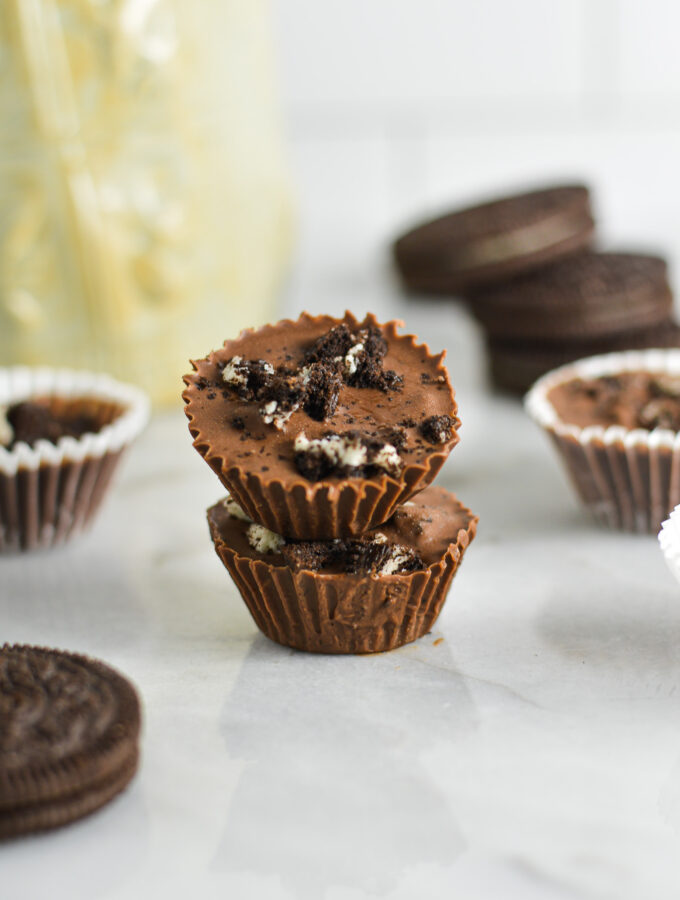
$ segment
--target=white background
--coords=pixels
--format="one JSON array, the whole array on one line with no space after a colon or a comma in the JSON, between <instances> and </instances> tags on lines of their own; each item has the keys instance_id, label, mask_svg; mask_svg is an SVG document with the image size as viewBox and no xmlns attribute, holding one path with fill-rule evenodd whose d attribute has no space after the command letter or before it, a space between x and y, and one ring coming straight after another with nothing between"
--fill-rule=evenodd
<instances>
[{"instance_id":1,"label":"white background","mask_svg":"<svg viewBox=\"0 0 680 900\"><path fill-rule=\"evenodd\" d=\"M680 4L671 0L465 0L275 0L273 32L277 50L284 118L301 205L303 247L312 251L320 241L335 242L340 262L384 246L389 237L424 214L522 186L566 178L584 178L593 189L603 245L654 250L675 259L680 252L678 161L680 157Z\"/></svg>"}]
</instances>

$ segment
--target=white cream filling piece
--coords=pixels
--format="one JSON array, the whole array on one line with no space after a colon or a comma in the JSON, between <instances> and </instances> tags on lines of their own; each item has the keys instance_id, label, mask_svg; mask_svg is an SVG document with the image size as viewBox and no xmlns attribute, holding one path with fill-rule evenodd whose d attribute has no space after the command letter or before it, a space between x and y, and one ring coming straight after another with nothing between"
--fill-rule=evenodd
<instances>
[{"instance_id":1,"label":"white cream filling piece","mask_svg":"<svg viewBox=\"0 0 680 900\"><path fill-rule=\"evenodd\" d=\"M318 439L309 440L302 431L296 438L294 445L295 452L310 452L319 453L325 456L334 464L353 468L360 467L367 464L368 456L366 449L358 438L351 439L338 435L334 435Z\"/></svg>"},{"instance_id":2,"label":"white cream filling piece","mask_svg":"<svg viewBox=\"0 0 680 900\"><path fill-rule=\"evenodd\" d=\"M293 412L299 408L299 404L294 404L290 410L277 413L278 405L277 401L268 401L259 411L264 423L267 424L273 424L278 430L285 431L285 427Z\"/></svg>"},{"instance_id":3,"label":"white cream filling piece","mask_svg":"<svg viewBox=\"0 0 680 900\"><path fill-rule=\"evenodd\" d=\"M259 524L253 523L247 528L247 536L249 544L255 551L263 554L270 553L277 553L285 542L284 538Z\"/></svg>"},{"instance_id":4,"label":"white cream filling piece","mask_svg":"<svg viewBox=\"0 0 680 900\"><path fill-rule=\"evenodd\" d=\"M252 520L231 496L228 496L221 502L229 515L236 519L247 522L252 522Z\"/></svg>"},{"instance_id":5,"label":"white cream filling piece","mask_svg":"<svg viewBox=\"0 0 680 900\"><path fill-rule=\"evenodd\" d=\"M393 555L389 558L387 560L381 568L378 574L385 575L389 575L397 573L402 565L407 562L411 555L403 551L406 549L398 545L392 549Z\"/></svg>"},{"instance_id":6,"label":"white cream filling piece","mask_svg":"<svg viewBox=\"0 0 680 900\"><path fill-rule=\"evenodd\" d=\"M225 383L233 385L246 384L247 380L246 374L238 369L242 363L242 357L236 356L227 362L223 370L222 377Z\"/></svg>"}]
</instances>

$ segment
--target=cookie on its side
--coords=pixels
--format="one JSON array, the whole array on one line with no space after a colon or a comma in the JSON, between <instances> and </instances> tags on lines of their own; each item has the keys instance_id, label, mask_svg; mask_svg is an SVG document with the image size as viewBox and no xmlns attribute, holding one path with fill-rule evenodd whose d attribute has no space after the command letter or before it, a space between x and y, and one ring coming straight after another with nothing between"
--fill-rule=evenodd
<instances>
[{"instance_id":1,"label":"cookie on its side","mask_svg":"<svg viewBox=\"0 0 680 900\"><path fill-rule=\"evenodd\" d=\"M587 340L531 341L488 339L487 345L490 375L495 388L522 395L544 374L556 368L579 359L611 352L636 349L680 347L680 327L671 319L659 325Z\"/></svg>"},{"instance_id":2,"label":"cookie on its side","mask_svg":"<svg viewBox=\"0 0 680 900\"><path fill-rule=\"evenodd\" d=\"M416 226L395 241L393 249L395 262L405 285L416 292L466 296L470 292L535 269L588 248L593 240L594 226L588 189L582 185L552 187L520 194L453 212Z\"/></svg>"},{"instance_id":3,"label":"cookie on its side","mask_svg":"<svg viewBox=\"0 0 680 900\"><path fill-rule=\"evenodd\" d=\"M667 266L663 259L647 255L624 253L584 253L572 259L561 261L539 271L477 293L471 298L470 307L491 338L501 340L541 341L588 340L654 327L668 321L672 311L672 296L667 276Z\"/></svg>"},{"instance_id":4,"label":"cookie on its side","mask_svg":"<svg viewBox=\"0 0 680 900\"><path fill-rule=\"evenodd\" d=\"M0 839L63 825L91 813L105 804L125 788L137 770L139 753L140 705L135 689L123 676L101 662L79 655L50 649L20 645L4 645L0 650Z\"/></svg>"},{"instance_id":5,"label":"cookie on its side","mask_svg":"<svg viewBox=\"0 0 680 900\"><path fill-rule=\"evenodd\" d=\"M231 574L260 631L276 642L302 650L326 653L367 653L391 650L428 633L439 615L452 580L476 531L477 518L445 489L430 486L399 508L389 521L357 538L324 542L289 541L253 522L230 497L208 510L209 525L217 554Z\"/></svg>"}]
</instances>

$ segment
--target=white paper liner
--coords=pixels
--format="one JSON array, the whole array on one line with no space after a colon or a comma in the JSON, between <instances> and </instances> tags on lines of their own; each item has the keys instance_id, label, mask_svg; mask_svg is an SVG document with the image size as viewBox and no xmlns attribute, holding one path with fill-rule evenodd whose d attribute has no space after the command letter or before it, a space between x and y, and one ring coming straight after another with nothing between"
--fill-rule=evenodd
<instances>
[{"instance_id":1,"label":"white paper liner","mask_svg":"<svg viewBox=\"0 0 680 900\"><path fill-rule=\"evenodd\" d=\"M669 518L663 522L658 538L665 559L670 570L680 583L680 506L676 506L670 514Z\"/></svg>"},{"instance_id":2,"label":"white paper liner","mask_svg":"<svg viewBox=\"0 0 680 900\"><path fill-rule=\"evenodd\" d=\"M548 399L549 392L558 385L576 378L588 379L630 371L639 371L680 376L680 349L653 349L604 354L573 362L548 373L537 381L525 398L525 410L551 437L559 450L574 484L583 501L601 524L630 531L656 533L672 508L680 503L680 434L666 429L648 430L596 425L583 428L563 422Z\"/></svg>"},{"instance_id":3,"label":"white paper liner","mask_svg":"<svg viewBox=\"0 0 680 900\"><path fill-rule=\"evenodd\" d=\"M0 409L36 397L57 397L69 399L91 399L123 407L122 414L95 434L87 433L80 438L64 437L54 443L44 440L37 441L33 447L20 442L11 450L0 446L0 552L33 549L59 543L88 524L99 505L123 451L142 430L149 418L149 402L145 394L136 387L116 381L107 375L61 369L15 367L0 370Z\"/></svg>"}]
</instances>

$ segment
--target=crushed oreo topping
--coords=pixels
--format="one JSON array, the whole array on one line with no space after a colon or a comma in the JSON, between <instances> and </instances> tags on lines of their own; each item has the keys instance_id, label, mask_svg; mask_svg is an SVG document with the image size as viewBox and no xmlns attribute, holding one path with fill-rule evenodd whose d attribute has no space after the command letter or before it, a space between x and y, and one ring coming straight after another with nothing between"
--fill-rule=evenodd
<instances>
[{"instance_id":1,"label":"crushed oreo topping","mask_svg":"<svg viewBox=\"0 0 680 900\"><path fill-rule=\"evenodd\" d=\"M317 571L329 568L351 574L364 574L387 575L402 574L425 568L424 563L416 551L398 544L391 544L384 535L378 533L370 537L353 540L338 540L326 542L288 542L280 550L287 565L294 571L308 570Z\"/></svg>"},{"instance_id":2,"label":"crushed oreo topping","mask_svg":"<svg viewBox=\"0 0 680 900\"><path fill-rule=\"evenodd\" d=\"M285 539L281 536L259 524L253 523L248 526L247 533L248 542L255 551L263 554L272 553L278 553L285 543Z\"/></svg>"},{"instance_id":3,"label":"crushed oreo topping","mask_svg":"<svg viewBox=\"0 0 680 900\"><path fill-rule=\"evenodd\" d=\"M425 419L419 426L419 430L423 437L429 442L433 444L440 444L448 441L452 438L454 431L455 421L450 415L434 415Z\"/></svg>"},{"instance_id":4,"label":"crushed oreo topping","mask_svg":"<svg viewBox=\"0 0 680 900\"><path fill-rule=\"evenodd\" d=\"M638 413L638 423L640 427L650 430L657 428L680 431L680 404L677 398L665 397L650 400Z\"/></svg>"},{"instance_id":5,"label":"crushed oreo topping","mask_svg":"<svg viewBox=\"0 0 680 900\"><path fill-rule=\"evenodd\" d=\"M240 398L249 401L259 399L259 395L274 373L274 369L271 364L263 360L244 360L239 356L234 356L224 364L222 371L222 378L224 383L235 390Z\"/></svg>"},{"instance_id":6,"label":"crushed oreo topping","mask_svg":"<svg viewBox=\"0 0 680 900\"><path fill-rule=\"evenodd\" d=\"M329 362L339 367L345 381L349 386L363 388L375 388L385 392L398 389L403 385L403 377L392 370L383 370L383 359L387 352L387 344L379 329L374 326L359 330L355 333L351 332L346 324L343 323L334 327L317 339L305 355L305 363Z\"/></svg>"},{"instance_id":7,"label":"crushed oreo topping","mask_svg":"<svg viewBox=\"0 0 680 900\"><path fill-rule=\"evenodd\" d=\"M281 554L287 566L294 571L308 570L317 571L328 568L351 574L368 574L387 575L402 574L425 568L425 564L417 551L399 544L390 543L384 534L378 533L358 539L324 541L290 541L261 525L254 523L239 505L230 495L221 502L230 517L247 523L246 536L249 544L256 552L264 554Z\"/></svg>"},{"instance_id":8,"label":"crushed oreo topping","mask_svg":"<svg viewBox=\"0 0 680 900\"><path fill-rule=\"evenodd\" d=\"M332 475L348 477L366 477L383 470L392 475L398 475L403 467L403 462L396 447L381 437L380 432L373 434L353 430L342 434L328 432L320 438L309 440L303 432L296 437L294 445L295 457L295 464L300 474L312 481L317 481Z\"/></svg>"},{"instance_id":9,"label":"crushed oreo topping","mask_svg":"<svg viewBox=\"0 0 680 900\"><path fill-rule=\"evenodd\" d=\"M223 506L230 516L239 520L248 522L252 522L252 520L242 508L231 496L227 496L222 502Z\"/></svg>"},{"instance_id":10,"label":"crushed oreo topping","mask_svg":"<svg viewBox=\"0 0 680 900\"><path fill-rule=\"evenodd\" d=\"M649 388L651 396L660 397L665 397L680 400L680 377L662 373L650 380Z\"/></svg>"},{"instance_id":11,"label":"crushed oreo topping","mask_svg":"<svg viewBox=\"0 0 680 900\"><path fill-rule=\"evenodd\" d=\"M342 385L342 377L334 365L323 362L318 362L307 365L302 369L301 374L305 388L304 410L309 417L317 421L324 421L333 416L337 406L340 389Z\"/></svg>"},{"instance_id":12,"label":"crushed oreo topping","mask_svg":"<svg viewBox=\"0 0 680 900\"><path fill-rule=\"evenodd\" d=\"M383 370L383 359L387 351L387 343L377 327L369 326L354 333L344 324L340 324L319 337L305 354L301 366L293 370L287 364L276 369L263 359L249 360L236 355L221 365L222 386L235 392L241 400L260 404L259 411L264 423L284 431L291 415L300 408L314 421L325 421L334 415L343 384L361 388L371 387L385 392L400 389L404 378L392 370Z\"/></svg>"}]
</instances>

